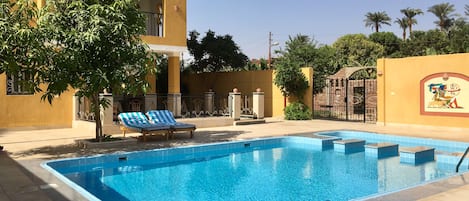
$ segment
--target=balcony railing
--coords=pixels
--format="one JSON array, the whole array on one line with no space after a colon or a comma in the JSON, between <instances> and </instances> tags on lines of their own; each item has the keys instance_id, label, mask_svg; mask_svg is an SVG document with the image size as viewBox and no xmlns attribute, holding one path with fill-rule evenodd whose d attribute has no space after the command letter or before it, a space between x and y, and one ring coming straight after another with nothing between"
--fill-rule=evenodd
<instances>
[{"instance_id":1,"label":"balcony railing","mask_svg":"<svg viewBox=\"0 0 469 201\"><path fill-rule=\"evenodd\" d=\"M163 14L157 13L148 12L140 11L145 14L146 18L146 23L145 21L146 27L146 35L156 36L163 37L163 26L164 18Z\"/></svg>"}]
</instances>

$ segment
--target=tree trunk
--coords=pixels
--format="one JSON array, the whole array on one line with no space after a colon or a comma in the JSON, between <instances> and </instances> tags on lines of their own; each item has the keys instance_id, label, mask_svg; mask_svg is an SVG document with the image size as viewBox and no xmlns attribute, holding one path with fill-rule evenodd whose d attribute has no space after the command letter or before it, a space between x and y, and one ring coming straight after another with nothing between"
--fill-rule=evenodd
<instances>
[{"instance_id":1,"label":"tree trunk","mask_svg":"<svg viewBox=\"0 0 469 201\"><path fill-rule=\"evenodd\" d=\"M287 98L288 97L284 96L284 110L286 108L287 102Z\"/></svg>"},{"instance_id":2,"label":"tree trunk","mask_svg":"<svg viewBox=\"0 0 469 201\"><path fill-rule=\"evenodd\" d=\"M95 129L95 133L96 141L101 142L102 142L103 138L102 127L100 115L100 110L99 97L99 93L97 93L92 96L93 109L95 116L95 125L96 125Z\"/></svg>"},{"instance_id":3,"label":"tree trunk","mask_svg":"<svg viewBox=\"0 0 469 201\"><path fill-rule=\"evenodd\" d=\"M403 39L405 42L406 38L406 31L404 29L403 34Z\"/></svg>"},{"instance_id":4,"label":"tree trunk","mask_svg":"<svg viewBox=\"0 0 469 201\"><path fill-rule=\"evenodd\" d=\"M410 18L408 18L408 22L409 34L409 38L413 37L412 36L412 19Z\"/></svg>"}]
</instances>

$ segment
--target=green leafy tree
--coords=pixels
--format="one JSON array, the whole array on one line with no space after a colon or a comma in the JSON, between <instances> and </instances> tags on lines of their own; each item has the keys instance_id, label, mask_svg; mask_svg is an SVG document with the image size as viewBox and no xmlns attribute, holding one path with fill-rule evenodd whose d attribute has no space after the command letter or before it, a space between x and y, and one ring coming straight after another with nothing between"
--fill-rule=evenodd
<instances>
[{"instance_id":1,"label":"green leafy tree","mask_svg":"<svg viewBox=\"0 0 469 201\"><path fill-rule=\"evenodd\" d=\"M379 32L379 28L381 28L381 25L390 25L391 19L386 13L386 12L382 11L384 12L369 12L364 16L366 17L364 21L366 27L370 27L376 31L374 32Z\"/></svg>"},{"instance_id":2,"label":"green leafy tree","mask_svg":"<svg viewBox=\"0 0 469 201\"><path fill-rule=\"evenodd\" d=\"M55 51L51 51L51 61L48 66L39 71L38 77L48 85L42 98L52 102L54 97L71 88L79 90L75 93L79 97L87 97L91 101L96 123L96 140L102 141L103 137L100 115L100 107L108 107L109 103L99 98L99 94L105 90L112 90L114 94L145 93L149 86L145 78L147 74L156 72L155 65L151 62L154 57L149 53L147 45L141 41L140 36L145 33L145 16L138 11L135 1L131 0L88 0L82 1L63 0L59 1L47 1L47 4L37 22L38 27L47 35L48 43L55 47Z\"/></svg>"},{"instance_id":3,"label":"green leafy tree","mask_svg":"<svg viewBox=\"0 0 469 201\"><path fill-rule=\"evenodd\" d=\"M267 61L265 59L261 59L259 60L253 61L249 61L245 67L244 70L250 71L253 70L267 70L268 68Z\"/></svg>"},{"instance_id":4,"label":"green leafy tree","mask_svg":"<svg viewBox=\"0 0 469 201\"><path fill-rule=\"evenodd\" d=\"M283 96L286 97L294 96L300 99L303 97L305 92L309 85L307 80L305 76L302 72L299 63L295 61L291 60L287 58L280 58L276 64L276 71L274 80L274 84L279 87Z\"/></svg>"},{"instance_id":5,"label":"green leafy tree","mask_svg":"<svg viewBox=\"0 0 469 201\"><path fill-rule=\"evenodd\" d=\"M384 56L391 57L397 53L399 51L400 47L401 40L392 32L376 32L369 35L369 39L374 42L380 44L384 47Z\"/></svg>"},{"instance_id":6,"label":"green leafy tree","mask_svg":"<svg viewBox=\"0 0 469 201\"><path fill-rule=\"evenodd\" d=\"M381 45L371 41L363 34L349 34L339 38L334 42L332 46L336 51L336 65L341 67L362 66L372 66L376 65L376 60L384 55L384 47Z\"/></svg>"},{"instance_id":7,"label":"green leafy tree","mask_svg":"<svg viewBox=\"0 0 469 201\"><path fill-rule=\"evenodd\" d=\"M268 63L266 59L261 58L260 61L260 63L258 65L258 69L261 70L265 70L269 69Z\"/></svg>"},{"instance_id":8,"label":"green leafy tree","mask_svg":"<svg viewBox=\"0 0 469 201\"><path fill-rule=\"evenodd\" d=\"M429 30L427 31L426 31L422 42L427 44L426 45L425 52L426 50L426 55L431 55L448 54L450 53L449 46L449 40L446 33L439 30Z\"/></svg>"},{"instance_id":9,"label":"green leafy tree","mask_svg":"<svg viewBox=\"0 0 469 201\"><path fill-rule=\"evenodd\" d=\"M428 9L428 12L433 13L438 19L438 20L434 22L440 29L442 31L447 31L451 26L454 20L453 18L455 15L454 13L455 9L453 4L447 3L440 3L442 4L438 4L434 5Z\"/></svg>"},{"instance_id":10,"label":"green leafy tree","mask_svg":"<svg viewBox=\"0 0 469 201\"><path fill-rule=\"evenodd\" d=\"M453 53L465 53L469 52L469 24L465 22L465 21L461 19L462 20L457 20L451 28L448 34L449 42L449 48L452 54Z\"/></svg>"},{"instance_id":11,"label":"green leafy tree","mask_svg":"<svg viewBox=\"0 0 469 201\"><path fill-rule=\"evenodd\" d=\"M192 31L189 33L189 37L187 41L188 50L193 57L193 61L191 62L190 67L194 72L209 72L232 71L242 70L246 65L248 61L248 57L242 53L239 47L233 40L232 36L228 35L221 36L210 30L206 34L206 36L200 40L199 39L200 34L196 31Z\"/></svg>"},{"instance_id":12,"label":"green leafy tree","mask_svg":"<svg viewBox=\"0 0 469 201\"><path fill-rule=\"evenodd\" d=\"M49 57L47 53L52 50L44 46L45 40L44 35L38 27L30 21L33 19L37 19L38 12L37 7L33 1L25 0L10 1L6 0L2 0L0 4L0 74L5 72L9 75L16 75L25 73L31 75L35 75L47 61ZM34 76L35 79L29 80L24 80L19 83L25 89L29 91L42 91L39 87L41 80Z\"/></svg>"},{"instance_id":13,"label":"green leafy tree","mask_svg":"<svg viewBox=\"0 0 469 201\"><path fill-rule=\"evenodd\" d=\"M319 47L316 51L316 55L313 64L313 94L321 93L326 85L327 79L328 76L333 74L337 72L340 68L337 66L335 61L336 57L336 50L330 46L326 45Z\"/></svg>"},{"instance_id":14,"label":"green leafy tree","mask_svg":"<svg viewBox=\"0 0 469 201\"><path fill-rule=\"evenodd\" d=\"M403 15L404 13L405 18L402 19L406 19L407 23L407 27L409 28L409 35L411 35L413 30L412 27L413 25L417 24L417 19L416 21L415 16L423 14L422 10L420 9L407 8L405 9L401 9L400 11ZM405 40L405 36L403 39Z\"/></svg>"},{"instance_id":15,"label":"green leafy tree","mask_svg":"<svg viewBox=\"0 0 469 201\"><path fill-rule=\"evenodd\" d=\"M295 35L297 36L292 37L290 36L288 41L285 42L285 51L278 51L277 53L281 54L282 58L297 62L299 66L304 67L313 67L313 93L316 94L321 92L325 85L326 80L327 76L336 72L337 70L336 66L334 66L334 62L335 51L332 47L328 46L324 46L318 47L317 43L318 42L308 36L300 34Z\"/></svg>"},{"instance_id":16,"label":"green leafy tree","mask_svg":"<svg viewBox=\"0 0 469 201\"><path fill-rule=\"evenodd\" d=\"M298 62L299 65L303 67L309 66L309 67L313 66L314 60L316 56L316 50L317 42L313 39L306 35L298 34L294 37L289 36L289 40L285 42L285 50L276 52L282 55L282 56L287 58L293 61Z\"/></svg>"},{"instance_id":17,"label":"green leafy tree","mask_svg":"<svg viewBox=\"0 0 469 201\"><path fill-rule=\"evenodd\" d=\"M402 57L419 56L423 56L425 55L426 43L424 40L425 36L425 31L414 31L412 35L409 37L410 39L403 42L401 45L400 51L402 55Z\"/></svg>"},{"instance_id":18,"label":"green leafy tree","mask_svg":"<svg viewBox=\"0 0 469 201\"><path fill-rule=\"evenodd\" d=\"M394 22L399 25L399 27L403 30L402 39L405 40L406 40L406 31L408 27L408 22L407 24L408 19L405 17L403 18L397 18Z\"/></svg>"},{"instance_id":19,"label":"green leafy tree","mask_svg":"<svg viewBox=\"0 0 469 201\"><path fill-rule=\"evenodd\" d=\"M414 31L414 33L411 37L411 39L404 42L402 44L400 52L402 53L402 56L422 56L440 54L449 54L449 41L444 32L437 30L430 30L428 31Z\"/></svg>"}]
</instances>

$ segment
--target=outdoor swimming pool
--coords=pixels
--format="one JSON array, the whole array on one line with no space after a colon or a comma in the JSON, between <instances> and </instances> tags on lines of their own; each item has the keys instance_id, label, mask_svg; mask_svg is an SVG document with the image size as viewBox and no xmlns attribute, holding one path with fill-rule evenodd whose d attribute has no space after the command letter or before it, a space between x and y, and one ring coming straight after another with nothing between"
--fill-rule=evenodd
<instances>
[{"instance_id":1,"label":"outdoor swimming pool","mask_svg":"<svg viewBox=\"0 0 469 201\"><path fill-rule=\"evenodd\" d=\"M437 161L416 165L401 163L398 156L379 159L368 156L363 152L346 154L335 151L327 142L341 138L358 138L373 142L394 142L411 143L405 146L413 145L417 139L386 135L379 135L361 132L338 131L338 132L319 133L328 137L317 137L313 135L306 137L292 136L219 143L206 145L154 150L50 161L43 164L44 167L55 174L90 200L293 200L342 200L359 199L364 197L397 190L455 174L453 161L444 157L438 157ZM431 140L425 145L446 151L461 151L453 148L469 144L445 141ZM449 146L445 143L452 143L456 146Z\"/></svg>"}]
</instances>

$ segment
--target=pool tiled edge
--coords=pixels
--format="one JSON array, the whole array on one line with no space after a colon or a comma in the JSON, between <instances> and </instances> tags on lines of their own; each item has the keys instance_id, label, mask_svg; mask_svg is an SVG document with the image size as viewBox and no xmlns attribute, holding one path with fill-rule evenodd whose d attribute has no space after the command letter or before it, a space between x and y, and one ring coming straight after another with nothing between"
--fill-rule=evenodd
<instances>
[{"instance_id":1,"label":"pool tiled edge","mask_svg":"<svg viewBox=\"0 0 469 201\"><path fill-rule=\"evenodd\" d=\"M211 144L195 145L180 147L158 149L138 152L140 155L136 154L137 152L120 152L112 154L70 159L65 159L43 162L43 167L52 172L63 181L73 187L83 195L91 200L99 200L90 194L90 198L86 195L88 192L67 179L51 168L48 164L55 162L54 167L74 165L81 165L85 164L90 165L107 163L111 164L120 162L123 160L130 160L142 158L152 158L151 163L164 163L170 161L179 161L199 159L204 159L205 155L216 156L221 156L226 155L234 151L252 150L266 148L275 148L279 143L284 144L295 143L295 146L314 147L320 150L324 150L333 148L333 141L343 139L338 136L325 135L321 137L311 137L308 141L301 137L292 136L254 139L215 143ZM453 164L457 163L460 156L443 153L437 153L438 161L444 162L443 167L446 163ZM413 139L409 137L393 136L370 133L366 134L380 135L376 138L384 136L394 140L402 141L408 138ZM431 144L433 139L429 139L421 140L417 142L425 141L426 145ZM452 145L457 142L446 141L442 143L448 145ZM386 196L393 193L387 193L383 195L374 195L377 197ZM468 143L461 143L457 145L463 147ZM467 166L469 160L465 160L463 165ZM317 133L317 136L321 136L321 133ZM448 168L452 166L448 164ZM418 188L419 186L412 188Z\"/></svg>"}]
</instances>

